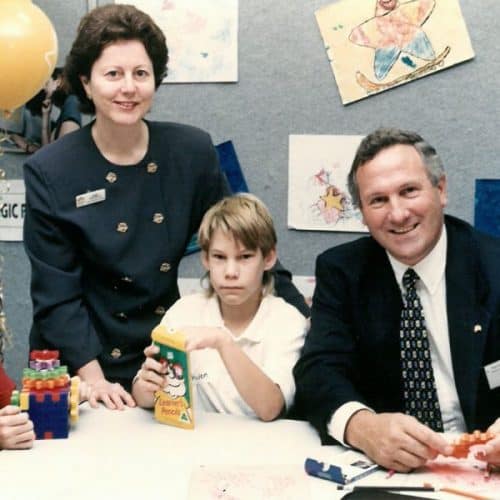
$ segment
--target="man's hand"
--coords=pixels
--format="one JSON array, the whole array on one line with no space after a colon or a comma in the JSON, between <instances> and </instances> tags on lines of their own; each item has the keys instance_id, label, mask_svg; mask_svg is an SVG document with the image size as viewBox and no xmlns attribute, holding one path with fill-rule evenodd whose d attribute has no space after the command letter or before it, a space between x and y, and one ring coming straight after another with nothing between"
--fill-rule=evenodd
<instances>
[{"instance_id":1,"label":"man's hand","mask_svg":"<svg viewBox=\"0 0 500 500\"><path fill-rule=\"evenodd\" d=\"M374 462L386 468L401 472L408 472L425 464L428 460L433 459L439 454L445 455L451 453L451 447L442 436L419 422L413 417L398 413L384 413L378 414L365 410L361 410L353 415L347 425L345 433L345 440L349 445L362 451Z\"/></svg>"},{"instance_id":2,"label":"man's hand","mask_svg":"<svg viewBox=\"0 0 500 500\"><path fill-rule=\"evenodd\" d=\"M15 406L6 406L0 410L0 449L26 449L32 447L35 436L33 429L33 424L29 418L27 413L22 413L19 407Z\"/></svg>"}]
</instances>

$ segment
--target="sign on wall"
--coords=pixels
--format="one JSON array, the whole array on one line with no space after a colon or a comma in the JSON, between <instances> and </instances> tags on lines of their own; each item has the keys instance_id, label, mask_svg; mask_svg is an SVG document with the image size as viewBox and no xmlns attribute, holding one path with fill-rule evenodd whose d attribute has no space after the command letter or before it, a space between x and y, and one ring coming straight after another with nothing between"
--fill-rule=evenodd
<instances>
[{"instance_id":1,"label":"sign on wall","mask_svg":"<svg viewBox=\"0 0 500 500\"><path fill-rule=\"evenodd\" d=\"M0 183L0 241L23 241L23 226L25 214L25 186L23 180L2 180Z\"/></svg>"}]
</instances>

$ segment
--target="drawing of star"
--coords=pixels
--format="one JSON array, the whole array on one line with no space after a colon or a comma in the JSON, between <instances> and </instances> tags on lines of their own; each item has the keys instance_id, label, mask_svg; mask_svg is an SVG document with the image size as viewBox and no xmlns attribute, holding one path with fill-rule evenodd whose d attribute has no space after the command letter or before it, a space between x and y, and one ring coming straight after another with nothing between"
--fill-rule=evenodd
<instances>
[{"instance_id":1,"label":"drawing of star","mask_svg":"<svg viewBox=\"0 0 500 500\"><path fill-rule=\"evenodd\" d=\"M336 190L334 195L331 190L327 190L327 194L319 197L324 202L326 210L334 208L342 212L343 208L342 201L344 196Z\"/></svg>"},{"instance_id":2,"label":"drawing of star","mask_svg":"<svg viewBox=\"0 0 500 500\"><path fill-rule=\"evenodd\" d=\"M377 0L375 16L354 28L349 35L349 40L357 45L369 47L375 50L374 61L374 74L378 80L382 80L390 71L402 52L426 60L433 60L436 56L430 40L421 27L430 16L435 6L435 0L412 0L402 3L397 0ZM406 55L405 64L412 66L412 61Z\"/></svg>"}]
</instances>

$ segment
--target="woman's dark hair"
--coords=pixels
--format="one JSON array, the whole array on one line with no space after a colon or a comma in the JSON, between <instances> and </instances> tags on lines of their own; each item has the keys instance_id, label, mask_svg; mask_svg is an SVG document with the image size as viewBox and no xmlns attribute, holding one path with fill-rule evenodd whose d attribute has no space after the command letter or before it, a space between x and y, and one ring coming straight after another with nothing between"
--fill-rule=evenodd
<instances>
[{"instance_id":1,"label":"woman's dark hair","mask_svg":"<svg viewBox=\"0 0 500 500\"><path fill-rule=\"evenodd\" d=\"M153 65L156 89L160 85L167 72L168 52L165 36L149 15L130 5L118 4L109 4L95 8L83 17L78 27L77 36L67 57L64 69L64 75L69 91L77 96L81 104L82 113L94 114L95 110L94 104L87 96L80 79L83 76L90 79L92 66L100 56L104 48L110 44L122 40L139 40L143 45Z\"/></svg>"}]
</instances>

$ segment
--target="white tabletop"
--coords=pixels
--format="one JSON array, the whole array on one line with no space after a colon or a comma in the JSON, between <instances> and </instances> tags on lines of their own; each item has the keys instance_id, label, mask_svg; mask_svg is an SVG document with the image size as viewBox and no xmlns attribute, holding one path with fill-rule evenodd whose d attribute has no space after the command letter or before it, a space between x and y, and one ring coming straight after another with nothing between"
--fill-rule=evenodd
<instances>
[{"instance_id":1,"label":"white tabletop","mask_svg":"<svg viewBox=\"0 0 500 500\"><path fill-rule=\"evenodd\" d=\"M297 472L307 478L303 470L304 459L321 449L316 431L306 422L287 420L264 423L256 420L212 413L197 413L194 431L180 429L155 422L151 411L127 408L123 411L112 411L101 407L95 411L86 405L81 405L79 420L67 439L37 440L30 451L0 451L0 496L1 500L140 498L183 499L188 497L189 482L193 467L204 464L267 465L292 465L297 467ZM171 494L158 494L166 488Z\"/></svg>"},{"instance_id":2,"label":"white tabletop","mask_svg":"<svg viewBox=\"0 0 500 500\"><path fill-rule=\"evenodd\" d=\"M326 460L343 451L339 446L322 447L315 430L306 422L287 420L264 423L257 420L212 413L196 413L195 430L184 430L158 423L154 420L152 412L140 409L113 411L101 407L95 410L85 404L80 406L80 418L67 439L37 440L30 451L0 451L0 500L61 500L140 499L197 500L211 498L247 500L294 499L340 499L343 493L336 491L336 483L310 477L304 472L304 460L309 457ZM246 477L244 472L229 479L247 494L225 494L207 491L205 495L193 494L193 474L219 467L234 471L252 471ZM398 485L410 480L412 484L421 484L422 478L395 474L390 481ZM360 480L358 484L373 481L384 484L386 473L381 471L368 478ZM438 493L433 498L459 498ZM258 488L267 484L273 485L262 492ZM291 487L298 493L296 497L290 495ZM266 477L282 470L281 476Z\"/></svg>"}]
</instances>

